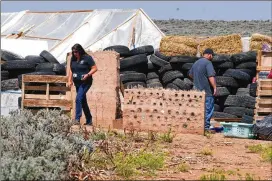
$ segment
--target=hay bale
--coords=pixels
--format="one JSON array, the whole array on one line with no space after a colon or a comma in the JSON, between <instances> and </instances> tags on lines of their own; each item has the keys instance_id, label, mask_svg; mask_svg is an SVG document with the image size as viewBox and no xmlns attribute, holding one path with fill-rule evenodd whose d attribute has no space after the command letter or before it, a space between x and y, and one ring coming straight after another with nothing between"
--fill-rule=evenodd
<instances>
[{"instance_id":1,"label":"hay bale","mask_svg":"<svg viewBox=\"0 0 272 181\"><path fill-rule=\"evenodd\" d=\"M264 35L259 34L255 33L257 34L253 34L251 37L250 44L250 50L262 50L263 43L264 44L270 44L268 45L272 46L272 37Z\"/></svg>"},{"instance_id":2,"label":"hay bale","mask_svg":"<svg viewBox=\"0 0 272 181\"><path fill-rule=\"evenodd\" d=\"M160 52L168 56L182 55L186 55L195 56L197 53L198 42L195 37L181 36L167 36L163 38L162 39L160 43Z\"/></svg>"},{"instance_id":3,"label":"hay bale","mask_svg":"<svg viewBox=\"0 0 272 181\"><path fill-rule=\"evenodd\" d=\"M237 34L232 34L234 35L219 36L208 38L201 41L200 40L199 50L202 56L203 51L207 48L209 48L213 49L215 53L220 54L233 54L242 52L242 43L241 36Z\"/></svg>"},{"instance_id":4,"label":"hay bale","mask_svg":"<svg viewBox=\"0 0 272 181\"><path fill-rule=\"evenodd\" d=\"M261 41L265 42L272 43L272 37L270 36L260 34L256 33L251 36L251 41Z\"/></svg>"}]
</instances>

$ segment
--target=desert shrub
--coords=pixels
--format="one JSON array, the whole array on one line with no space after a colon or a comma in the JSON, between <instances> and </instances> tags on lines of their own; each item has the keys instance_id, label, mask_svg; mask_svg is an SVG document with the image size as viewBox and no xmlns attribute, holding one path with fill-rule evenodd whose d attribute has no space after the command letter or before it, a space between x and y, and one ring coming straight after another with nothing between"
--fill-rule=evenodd
<instances>
[{"instance_id":1,"label":"desert shrub","mask_svg":"<svg viewBox=\"0 0 272 181\"><path fill-rule=\"evenodd\" d=\"M43 110L34 115L29 111L25 110L20 112L19 111L13 112L8 117L2 117L1 130L2 143L1 164L2 172L1 170L0 177L4 180L44 180L67 179L69 178L69 171L77 170L80 166L80 159L85 151L91 152L93 150L92 145L89 141L85 141L82 134L69 132L72 122L69 117L56 110L49 111Z\"/></svg>"}]
</instances>

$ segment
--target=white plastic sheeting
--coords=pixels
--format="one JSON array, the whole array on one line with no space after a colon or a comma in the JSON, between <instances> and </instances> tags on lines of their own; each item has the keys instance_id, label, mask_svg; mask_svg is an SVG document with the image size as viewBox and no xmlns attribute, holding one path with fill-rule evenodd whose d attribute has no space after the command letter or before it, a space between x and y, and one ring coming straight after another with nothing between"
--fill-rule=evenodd
<instances>
[{"instance_id":1,"label":"white plastic sheeting","mask_svg":"<svg viewBox=\"0 0 272 181\"><path fill-rule=\"evenodd\" d=\"M4 116L8 116L10 111L18 110L18 98L21 97L21 92L20 90L18 91L7 91L1 92L1 115Z\"/></svg>"},{"instance_id":2,"label":"white plastic sheeting","mask_svg":"<svg viewBox=\"0 0 272 181\"><path fill-rule=\"evenodd\" d=\"M33 40L15 39L5 39L1 38L1 49L7 50L12 52L16 52L16 54L18 54L24 57L28 55L38 55L44 50L48 50L48 45L47 41L41 40Z\"/></svg>"},{"instance_id":3,"label":"white plastic sheeting","mask_svg":"<svg viewBox=\"0 0 272 181\"><path fill-rule=\"evenodd\" d=\"M159 44L161 39L164 35L159 29L145 13L142 9L123 10L115 9L103 9L101 10L97 10L82 12L83 11L75 12L77 11L65 12L34 12L26 11L17 13L16 18L10 19L6 25L1 25L1 30L2 36L6 36L16 32L24 32L24 36L21 36L20 39L42 39L47 41L49 50L59 61L61 63L65 62L66 54L71 51L71 47L76 43L80 44L85 48L92 51L100 50L112 45L124 45L132 48L145 45L152 45L156 48L159 48ZM7 19L8 15L4 13L1 13L1 19Z\"/></svg>"}]
</instances>

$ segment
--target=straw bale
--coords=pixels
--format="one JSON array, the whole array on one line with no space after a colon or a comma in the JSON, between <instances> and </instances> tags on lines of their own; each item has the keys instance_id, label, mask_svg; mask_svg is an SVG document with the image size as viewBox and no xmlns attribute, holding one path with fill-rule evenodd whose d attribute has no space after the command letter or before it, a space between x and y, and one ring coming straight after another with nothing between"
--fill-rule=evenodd
<instances>
[{"instance_id":1,"label":"straw bale","mask_svg":"<svg viewBox=\"0 0 272 181\"><path fill-rule=\"evenodd\" d=\"M160 52L168 56L182 55L195 56L197 53L197 48L194 48L181 43L169 42L161 42Z\"/></svg>"},{"instance_id":2,"label":"straw bale","mask_svg":"<svg viewBox=\"0 0 272 181\"><path fill-rule=\"evenodd\" d=\"M162 39L160 43L160 50L162 53L166 53L165 55L169 56L182 55L188 55L195 56L197 53L198 42L195 37L179 36L167 36L163 38Z\"/></svg>"},{"instance_id":3,"label":"straw bale","mask_svg":"<svg viewBox=\"0 0 272 181\"><path fill-rule=\"evenodd\" d=\"M251 36L251 41L259 41L263 42L272 43L272 37L270 36L260 34L256 33Z\"/></svg>"},{"instance_id":4,"label":"straw bale","mask_svg":"<svg viewBox=\"0 0 272 181\"><path fill-rule=\"evenodd\" d=\"M185 36L167 36L163 38L162 38L161 42L177 43L180 43L193 48L197 48L198 44L198 43L195 37Z\"/></svg>"},{"instance_id":5,"label":"straw bale","mask_svg":"<svg viewBox=\"0 0 272 181\"><path fill-rule=\"evenodd\" d=\"M260 50L262 49L262 45L265 44L270 44L268 45L272 46L272 37L264 35L258 34L254 34L251 36L250 45L250 50Z\"/></svg>"},{"instance_id":6,"label":"straw bale","mask_svg":"<svg viewBox=\"0 0 272 181\"><path fill-rule=\"evenodd\" d=\"M207 48L210 48L214 50L215 53L220 54L233 54L242 52L242 45L241 36L237 34L232 34L234 35L219 36L208 38L201 41L199 46L199 50L202 55L203 51Z\"/></svg>"}]
</instances>

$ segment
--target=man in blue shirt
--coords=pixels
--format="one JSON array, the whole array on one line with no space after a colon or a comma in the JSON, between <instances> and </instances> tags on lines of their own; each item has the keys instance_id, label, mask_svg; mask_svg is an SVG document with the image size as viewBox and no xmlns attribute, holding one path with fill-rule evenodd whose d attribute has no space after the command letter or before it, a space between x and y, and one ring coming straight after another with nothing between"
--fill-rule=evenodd
<instances>
[{"instance_id":1,"label":"man in blue shirt","mask_svg":"<svg viewBox=\"0 0 272 181\"><path fill-rule=\"evenodd\" d=\"M208 48L203 53L203 57L196 61L193 65L189 72L189 76L193 79L194 87L194 89L201 91L205 91L206 95L205 106L205 130L209 130L210 126L210 120L212 116L214 109L214 97L212 96L216 95L216 85L215 76L216 74L213 66L211 61L214 55L214 53L212 49Z\"/></svg>"}]
</instances>

